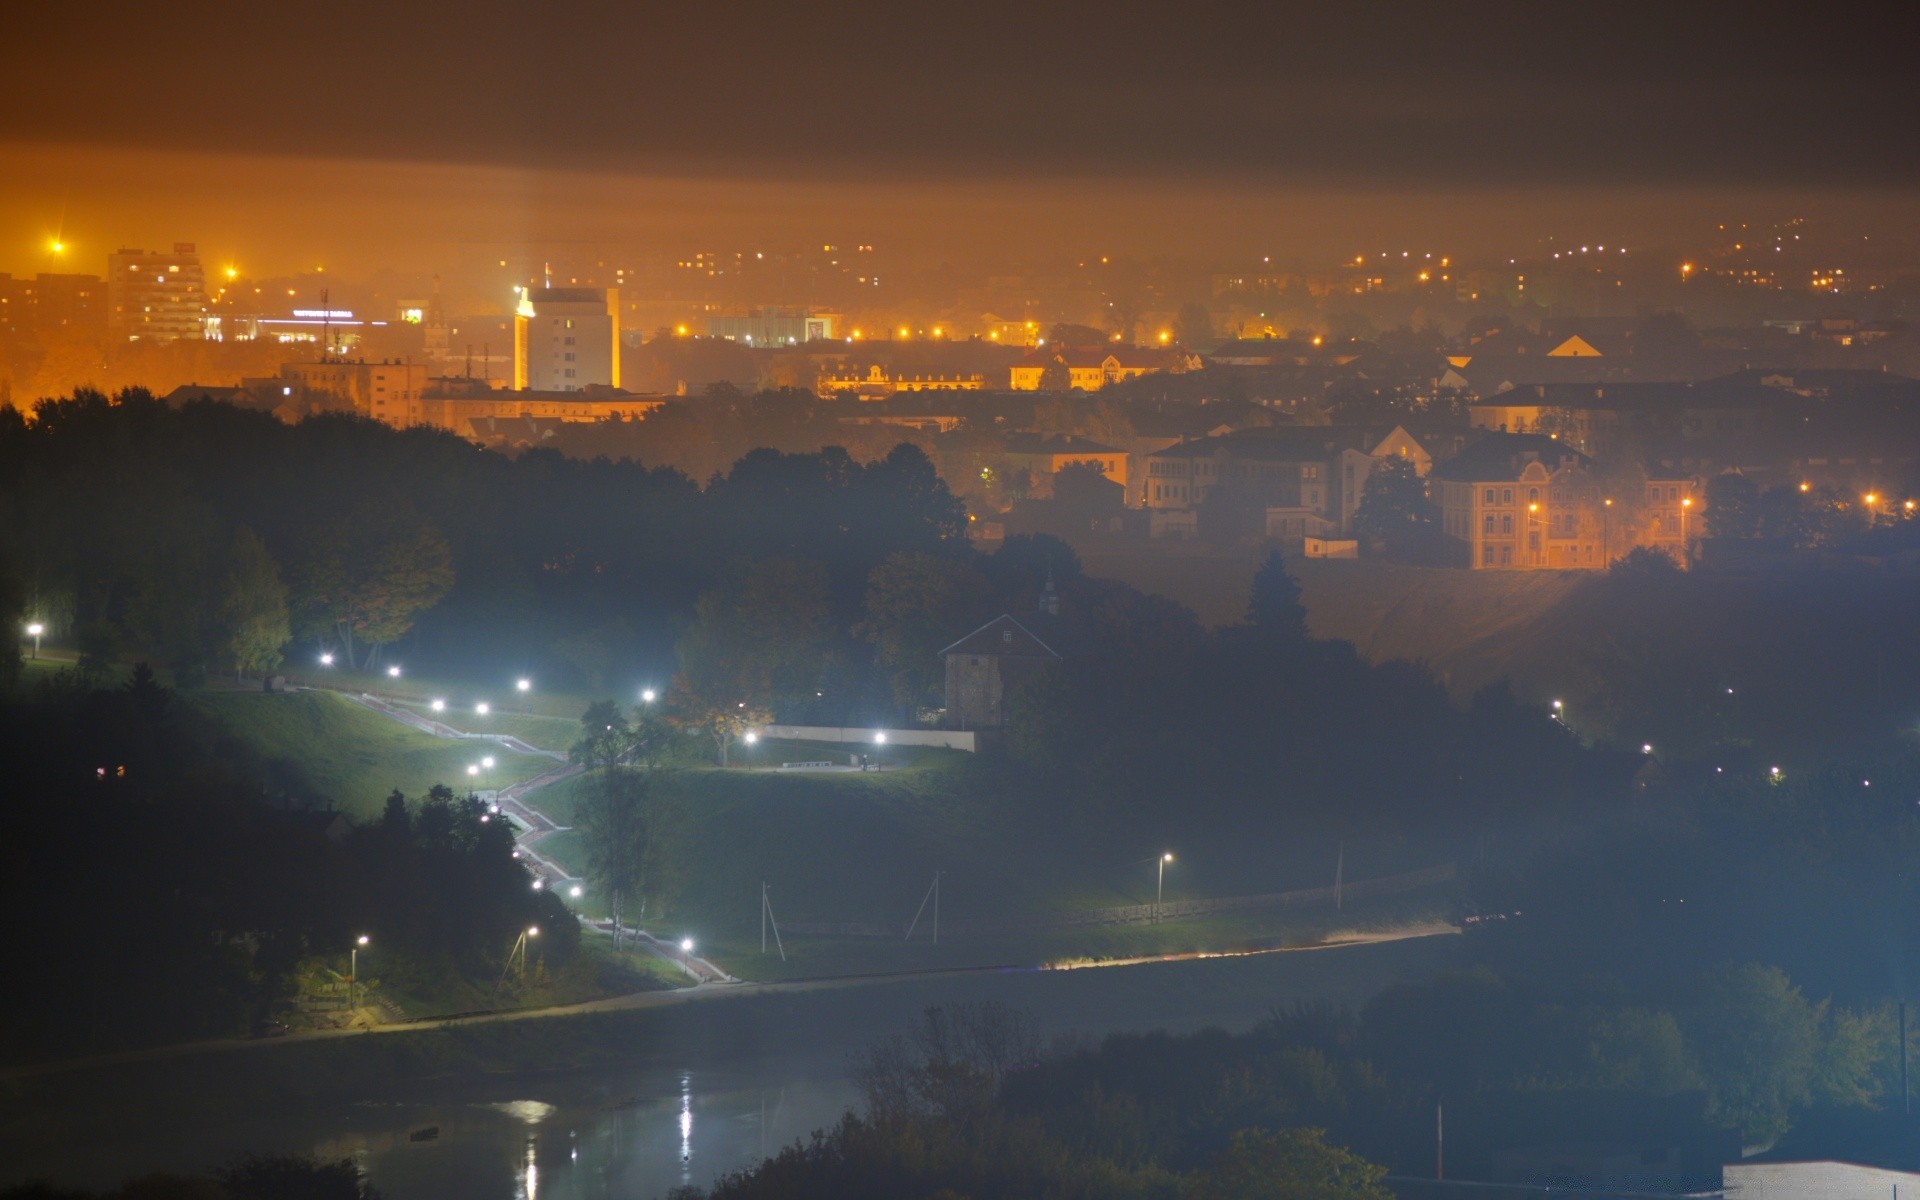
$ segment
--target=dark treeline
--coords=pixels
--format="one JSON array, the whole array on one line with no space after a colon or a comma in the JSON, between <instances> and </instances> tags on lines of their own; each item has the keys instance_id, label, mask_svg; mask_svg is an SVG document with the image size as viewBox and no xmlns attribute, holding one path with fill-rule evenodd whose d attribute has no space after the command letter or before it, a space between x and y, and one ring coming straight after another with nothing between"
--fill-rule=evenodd
<instances>
[{"instance_id":1,"label":"dark treeline","mask_svg":"<svg viewBox=\"0 0 1920 1200\"><path fill-rule=\"evenodd\" d=\"M0 754L13 798L0 848L0 900L14 916L10 943L33 983L0 991L0 1056L17 1060L257 1029L295 990L295 970L315 956L344 974L347 950L361 934L371 937L360 971L394 987L441 993L464 986L482 1007L513 940L529 925L543 930L534 954L549 973L570 969L579 940L579 929L558 898L532 889L505 824L493 822L479 801L439 788L413 802L395 794L380 821L350 831L329 812L293 812L265 802L259 782L263 768L184 705L142 665L124 685L92 689L64 673L0 698Z\"/></svg>"},{"instance_id":2,"label":"dark treeline","mask_svg":"<svg viewBox=\"0 0 1920 1200\"><path fill-rule=\"evenodd\" d=\"M1730 963L1693 969L1655 988L1637 988L1603 977L1518 977L1477 967L1386 990L1356 1012L1316 1004L1285 1007L1246 1033L1130 1034L1042 1047L1017 1015L993 1005L928 1010L909 1033L877 1044L860 1064L864 1111L711 1188L712 1200L912 1196L1357 1197L1385 1196L1384 1174L1431 1176L1435 1161L1435 1105L1446 1105L1449 1177L1487 1178L1500 1149L1558 1135L1674 1147L1662 1171L1710 1183L1739 1146L1775 1138L1807 1114L1826 1113L1857 1121L1899 1097L1897 1018L1888 1004L1851 1008L1810 999L1776 968Z\"/></svg>"},{"instance_id":3,"label":"dark treeline","mask_svg":"<svg viewBox=\"0 0 1920 1200\"><path fill-rule=\"evenodd\" d=\"M328 647L360 666L404 648L412 667L459 670L480 662L592 687L667 666L674 637L697 597L737 563L802 549L828 571L831 595L851 623L869 570L893 551L964 551L964 515L920 452L904 446L865 466L837 448L810 455L753 452L703 489L687 476L626 461L578 461L540 450L509 459L445 434L324 415L293 426L217 403L191 403L173 411L137 389L110 398L86 392L41 406L30 424L14 410L0 416L0 517L24 604L92 665L144 656L187 680L200 673L266 670L283 646Z\"/></svg>"}]
</instances>

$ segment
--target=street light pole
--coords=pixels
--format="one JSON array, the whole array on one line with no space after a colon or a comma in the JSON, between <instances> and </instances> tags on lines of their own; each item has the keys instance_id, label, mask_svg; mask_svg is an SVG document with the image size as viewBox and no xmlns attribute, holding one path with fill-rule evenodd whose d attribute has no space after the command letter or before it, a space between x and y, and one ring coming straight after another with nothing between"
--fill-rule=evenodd
<instances>
[{"instance_id":1,"label":"street light pole","mask_svg":"<svg viewBox=\"0 0 1920 1200\"><path fill-rule=\"evenodd\" d=\"M33 622L27 626L26 631L33 639L33 646L32 659L37 660L42 636L44 632L44 625L39 622Z\"/></svg>"},{"instance_id":2,"label":"street light pole","mask_svg":"<svg viewBox=\"0 0 1920 1200\"><path fill-rule=\"evenodd\" d=\"M1155 923L1160 922L1164 890L1164 866L1174 858L1170 852L1164 852L1157 861L1157 875L1156 898L1154 916Z\"/></svg>"},{"instance_id":3,"label":"street light pole","mask_svg":"<svg viewBox=\"0 0 1920 1200\"><path fill-rule=\"evenodd\" d=\"M350 951L350 967L348 1000L350 1014L358 1007L354 1003L357 984L357 955L360 948L369 944L370 940L369 936L364 934L359 936Z\"/></svg>"}]
</instances>

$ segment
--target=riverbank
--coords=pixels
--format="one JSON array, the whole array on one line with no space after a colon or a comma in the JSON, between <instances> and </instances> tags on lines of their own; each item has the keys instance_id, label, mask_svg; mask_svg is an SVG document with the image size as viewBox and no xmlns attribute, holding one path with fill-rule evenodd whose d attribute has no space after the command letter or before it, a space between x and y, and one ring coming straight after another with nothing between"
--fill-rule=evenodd
<instances>
[{"instance_id":1,"label":"riverbank","mask_svg":"<svg viewBox=\"0 0 1920 1200\"><path fill-rule=\"evenodd\" d=\"M262 1045L241 1053L206 1053L0 1078L0 1185L36 1175L96 1187L137 1171L213 1163L238 1152L312 1148L364 1122L370 1107L405 1103L490 1104L519 1100L599 1104L674 1095L684 1076L723 1075L736 1087L764 1080L844 1080L850 1059L876 1038L904 1028L924 1006L994 1000L1027 1013L1042 1037L1089 1037L1120 1030L1249 1027L1277 1006L1300 1000L1356 1005L1395 981L1426 978L1454 958L1460 938L1427 937L1325 950L1072 971L1002 970L697 989L604 1002L560 1019L498 1019Z\"/></svg>"}]
</instances>

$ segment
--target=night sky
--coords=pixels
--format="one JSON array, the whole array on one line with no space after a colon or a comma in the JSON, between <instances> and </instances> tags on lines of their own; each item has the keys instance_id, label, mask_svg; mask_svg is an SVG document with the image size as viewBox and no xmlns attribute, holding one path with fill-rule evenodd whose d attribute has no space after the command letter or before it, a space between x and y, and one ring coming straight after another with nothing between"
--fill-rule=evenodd
<instances>
[{"instance_id":1,"label":"night sky","mask_svg":"<svg viewBox=\"0 0 1920 1200\"><path fill-rule=\"evenodd\" d=\"M537 224L632 222L691 232L733 218L741 238L806 224L800 209L880 221L871 188L913 189L935 206L973 188L954 218L986 234L987 189L1029 216L1020 231L1115 221L1110 237L1148 236L1155 217L1211 228L1205 195L1233 203L1415 193L1445 200L1441 213L1400 213L1405 235L1470 238L1487 213L1472 195L1548 195L1568 213L1599 193L1688 195L1691 219L1711 219L1715 197L1905 197L1920 177L1910 135L1917 88L1892 6L1472 3L1410 6L1383 4L1030 5L529 3L449 4L28 4L12 0L0 49L0 240L39 235L33 224L208 216L238 238L296 240L315 232L313 219L266 222L245 200L311 209L315 165L339 160L462 169L473 236L532 235ZM367 166L351 190L376 242L413 218L422 176ZM1345 238L1346 199L1294 216ZM633 194L625 184L702 180L709 192ZM113 179L144 174L151 187L138 211ZM842 190L840 197L767 194L769 183ZM1142 190L1164 190L1166 205L1142 207Z\"/></svg>"}]
</instances>

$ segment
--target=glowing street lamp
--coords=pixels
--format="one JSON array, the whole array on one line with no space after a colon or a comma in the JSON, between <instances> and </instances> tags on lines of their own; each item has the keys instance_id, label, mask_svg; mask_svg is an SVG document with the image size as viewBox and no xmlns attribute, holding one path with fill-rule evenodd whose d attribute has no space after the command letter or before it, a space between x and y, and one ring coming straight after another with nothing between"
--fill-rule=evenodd
<instances>
[{"instance_id":1,"label":"glowing street lamp","mask_svg":"<svg viewBox=\"0 0 1920 1200\"><path fill-rule=\"evenodd\" d=\"M1164 870L1166 865L1173 860L1174 856L1169 852L1164 852L1157 860L1157 876L1156 899L1154 917L1155 921L1159 922L1164 890Z\"/></svg>"},{"instance_id":2,"label":"glowing street lamp","mask_svg":"<svg viewBox=\"0 0 1920 1200\"><path fill-rule=\"evenodd\" d=\"M32 658L37 660L41 639L45 630L44 625L38 621L26 625L26 632L33 640L34 644Z\"/></svg>"},{"instance_id":3,"label":"glowing street lamp","mask_svg":"<svg viewBox=\"0 0 1920 1200\"><path fill-rule=\"evenodd\" d=\"M475 704L475 714L482 716L490 715L490 703L483 701Z\"/></svg>"},{"instance_id":4,"label":"glowing street lamp","mask_svg":"<svg viewBox=\"0 0 1920 1200\"><path fill-rule=\"evenodd\" d=\"M695 941L690 936L682 939L679 945L683 953L691 954L695 947Z\"/></svg>"},{"instance_id":5,"label":"glowing street lamp","mask_svg":"<svg viewBox=\"0 0 1920 1200\"><path fill-rule=\"evenodd\" d=\"M652 688L644 688L640 694L640 697L643 703L650 704L654 703L657 698L657 692Z\"/></svg>"},{"instance_id":6,"label":"glowing street lamp","mask_svg":"<svg viewBox=\"0 0 1920 1200\"><path fill-rule=\"evenodd\" d=\"M430 706L431 710L437 713L446 711L446 701L441 698L436 698L431 701Z\"/></svg>"},{"instance_id":7,"label":"glowing street lamp","mask_svg":"<svg viewBox=\"0 0 1920 1200\"><path fill-rule=\"evenodd\" d=\"M333 666L335 659L333 653L329 652L323 652L319 657L319 663L324 667L329 667Z\"/></svg>"},{"instance_id":8,"label":"glowing street lamp","mask_svg":"<svg viewBox=\"0 0 1920 1200\"><path fill-rule=\"evenodd\" d=\"M390 678L398 678L401 674L401 668L398 664L388 667L387 673Z\"/></svg>"},{"instance_id":9,"label":"glowing street lamp","mask_svg":"<svg viewBox=\"0 0 1920 1200\"><path fill-rule=\"evenodd\" d=\"M356 1006L354 1002L357 979L357 955L360 948L369 945L370 939L368 935L362 934L356 940L350 951L350 966L348 1004L350 1013Z\"/></svg>"},{"instance_id":10,"label":"glowing street lamp","mask_svg":"<svg viewBox=\"0 0 1920 1200\"><path fill-rule=\"evenodd\" d=\"M887 743L887 735L883 730L874 734L874 743L877 745L883 745Z\"/></svg>"}]
</instances>

